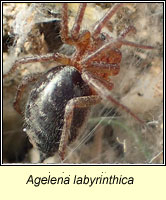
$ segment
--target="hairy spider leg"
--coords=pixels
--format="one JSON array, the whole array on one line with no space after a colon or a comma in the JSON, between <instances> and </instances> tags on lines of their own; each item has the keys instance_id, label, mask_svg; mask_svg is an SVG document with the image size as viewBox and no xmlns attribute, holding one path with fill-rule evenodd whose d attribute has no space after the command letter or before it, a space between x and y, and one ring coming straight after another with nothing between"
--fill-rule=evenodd
<instances>
[{"instance_id":1,"label":"hairy spider leg","mask_svg":"<svg viewBox=\"0 0 166 200\"><path fill-rule=\"evenodd\" d=\"M133 32L135 35L136 31L136 28L133 26L128 26L127 29L126 27L122 33L121 32L119 38L123 39L131 32ZM109 41L113 40L113 36L112 38L108 33L104 32L101 33L105 33L104 34L106 38L108 42Z\"/></svg>"},{"instance_id":2,"label":"hairy spider leg","mask_svg":"<svg viewBox=\"0 0 166 200\"><path fill-rule=\"evenodd\" d=\"M110 95L110 91L107 88L109 87L106 87L106 83L105 81L105 86L96 76L89 72L84 70L82 73L82 79L91 87L96 91L96 93L104 99L109 101L120 107L128 113L138 121L141 123L145 123L128 108L122 104L121 104L115 99Z\"/></svg>"},{"instance_id":3,"label":"hairy spider leg","mask_svg":"<svg viewBox=\"0 0 166 200\"><path fill-rule=\"evenodd\" d=\"M85 68L87 69L87 70L91 72L92 72L96 73L94 72L99 71L99 73L105 73L109 75L110 76L114 76L118 74L120 70L120 65L116 63L105 63L101 62L103 63L93 62Z\"/></svg>"},{"instance_id":4,"label":"hairy spider leg","mask_svg":"<svg viewBox=\"0 0 166 200\"><path fill-rule=\"evenodd\" d=\"M71 38L69 34L68 19L68 5L67 3L63 3L62 6L62 15L61 26L61 30L60 35L61 33L61 39L62 39L64 43L71 45L77 45L77 40L79 35L80 29L80 28L84 14L86 7L87 4L86 3L82 3L80 4L76 19L73 26L71 33Z\"/></svg>"},{"instance_id":5,"label":"hairy spider leg","mask_svg":"<svg viewBox=\"0 0 166 200\"><path fill-rule=\"evenodd\" d=\"M123 3L117 3L119 4L115 4L112 8L110 8L106 14L97 22L95 27L94 28L93 33L92 31L92 36L93 38L97 38L101 31L101 30L111 18L117 11L121 6L122 8Z\"/></svg>"},{"instance_id":6,"label":"hairy spider leg","mask_svg":"<svg viewBox=\"0 0 166 200\"><path fill-rule=\"evenodd\" d=\"M119 45L123 45L132 46L137 48L150 49L154 49L154 47L150 46L143 45L131 42L125 40L121 40L121 38L119 38L113 41L108 42L110 43L105 44L94 52L95 53L92 53L81 61L82 64L87 64L89 63L98 56L106 52L108 51L106 50L113 49L119 47Z\"/></svg>"},{"instance_id":7,"label":"hairy spider leg","mask_svg":"<svg viewBox=\"0 0 166 200\"><path fill-rule=\"evenodd\" d=\"M33 74L25 76L22 80L17 89L17 91L13 104L13 106L18 113L22 115L23 113L21 110L20 105L20 101L24 91L30 82L32 82L36 81L41 74L42 73L35 73L37 74Z\"/></svg>"},{"instance_id":8,"label":"hairy spider leg","mask_svg":"<svg viewBox=\"0 0 166 200\"><path fill-rule=\"evenodd\" d=\"M86 32L89 32L89 37L88 34L83 37L82 35L82 38L86 38L88 40L84 40L86 41L86 45L81 45L83 44L79 45L82 46L79 48L87 47L83 49L85 50L80 52L82 56L84 55L89 51L93 51L94 47L95 49L96 44L100 46L101 39L98 38L99 34L100 34L101 30L107 23L111 18L123 4L121 3L119 4L115 4L114 7L110 8L106 14L98 21L96 23L94 26L94 28L91 35L89 31ZM76 58L77 61L79 61L79 53L77 53L78 56ZM93 43L90 39L91 36L93 39ZM112 38L110 36L106 38L108 39Z\"/></svg>"},{"instance_id":9,"label":"hairy spider leg","mask_svg":"<svg viewBox=\"0 0 166 200\"><path fill-rule=\"evenodd\" d=\"M120 46L121 45L125 45L137 48L146 49L154 49L154 47L152 46L145 45L139 44L125 40L121 40L119 39Z\"/></svg>"},{"instance_id":10,"label":"hairy spider leg","mask_svg":"<svg viewBox=\"0 0 166 200\"><path fill-rule=\"evenodd\" d=\"M104 68L108 68L109 65L115 63L120 63L121 61L122 56L120 50L116 49L108 49L110 56L108 62L109 62L111 63L106 63L102 62L101 64L101 62L97 63L97 62L93 63L91 62L90 66L98 66L99 68L99 65ZM131 32L136 33L136 30L134 26L130 26L128 27L120 34L119 38L123 39L124 38ZM113 69L110 65L110 70L113 70L107 73L110 75L110 76L118 74L118 73L120 69L120 66L115 72L115 74ZM107 42L109 42L114 41L112 37L107 33L103 32L105 37L106 37ZM116 48L120 48L122 46L118 44ZM103 46L102 44L101 48ZM92 67L91 70L93 70ZM103 53L104 55L104 52Z\"/></svg>"},{"instance_id":11,"label":"hairy spider leg","mask_svg":"<svg viewBox=\"0 0 166 200\"><path fill-rule=\"evenodd\" d=\"M97 63L94 64L93 60L98 56L104 53L109 49L117 48L124 44L126 45L133 46L139 48L149 49L153 49L153 47L151 46L142 45L134 43L125 40L121 40L130 32L135 30L131 27L128 27L120 36L117 40L111 41L107 44L104 45L97 50L93 53L88 56L82 60L82 64L86 64L90 66L90 65L94 66L96 65L101 66L101 73L102 71L102 67L105 68L110 67L107 63L101 63L103 64ZM107 86L105 85L110 84L106 81L104 85L103 85L102 81L99 80L98 76L96 76L91 73L84 70L83 71L82 76L83 80L91 86L95 90L97 94L119 106L120 107L132 116L138 121L141 123L143 123L144 122L140 119L132 112L125 106L121 104L111 96ZM111 67L110 69L111 72L111 70L116 73L116 68Z\"/></svg>"},{"instance_id":12,"label":"hairy spider leg","mask_svg":"<svg viewBox=\"0 0 166 200\"><path fill-rule=\"evenodd\" d=\"M119 43L118 45L118 42L114 48L108 48L108 52L110 55L109 61L112 63L120 63L122 55L121 54L120 49L118 52L118 49L123 45ZM118 40L122 40L123 39L131 32L136 33L136 30L134 26L130 26L126 28L120 35ZM107 33L103 32L105 36L108 43L115 42L115 40ZM154 47L149 46L141 45L142 46L145 48L145 46L148 50L150 47L150 49ZM102 66L109 64L107 63L106 63L102 62ZM103 53L100 54L104 54L106 49L104 49ZM93 65L94 67L94 65L91 61L91 65ZM104 46L102 45L100 48L101 48ZM110 76L112 76L111 73ZM116 47L116 51L115 49ZM117 72L116 74L118 74Z\"/></svg>"},{"instance_id":13,"label":"hairy spider leg","mask_svg":"<svg viewBox=\"0 0 166 200\"><path fill-rule=\"evenodd\" d=\"M67 104L65 110L64 120L64 124L63 128L60 142L59 146L59 150L58 151L60 156L62 160L64 160L65 152L68 141L70 134L70 129L72 122L74 110L76 108L87 108L92 106L93 105L100 103L101 99L99 96L93 95L91 96L77 97L70 100Z\"/></svg>"},{"instance_id":14,"label":"hairy spider leg","mask_svg":"<svg viewBox=\"0 0 166 200\"><path fill-rule=\"evenodd\" d=\"M73 26L71 31L71 35L73 40L77 40L79 35L80 29L84 15L87 4L88 3L80 3L79 9L77 15Z\"/></svg>"},{"instance_id":15,"label":"hairy spider leg","mask_svg":"<svg viewBox=\"0 0 166 200\"><path fill-rule=\"evenodd\" d=\"M94 28L92 35L93 38L97 38L100 33L102 29L111 18L117 11L117 10L123 6L123 3L118 3L117 5L116 3L114 7L109 9L107 13L103 16L104 17L100 19L102 20L99 20ZM121 33L120 37L117 39L122 42L119 44L123 45L134 46L132 47L147 49L152 49L155 47L149 46L138 44L124 40L121 39L125 38L128 33L132 31L132 32L136 33L136 29L132 26L129 26L123 33Z\"/></svg>"},{"instance_id":16,"label":"hairy spider leg","mask_svg":"<svg viewBox=\"0 0 166 200\"><path fill-rule=\"evenodd\" d=\"M68 5L67 3L63 3L62 6L62 13L61 30L61 38L65 43L73 45L77 45L79 35L80 31L80 29L84 15L87 4L88 3L80 3L80 4L75 21L71 30L71 36L70 38L68 23Z\"/></svg>"},{"instance_id":17,"label":"hairy spider leg","mask_svg":"<svg viewBox=\"0 0 166 200\"><path fill-rule=\"evenodd\" d=\"M104 55L108 50L108 52L110 55L111 60L110 61L114 63L120 63L121 59L121 54L118 50L123 44L139 48L148 49L152 49L155 47L138 44L124 40L123 39L131 32L136 33L136 30L134 26L129 26L121 33L117 40L115 40L106 33L105 34L106 38L109 42L101 47L93 53L89 55L89 56L82 60L82 64L88 64L88 67L87 67L90 71L94 71L96 69L101 70L100 67L104 70L109 72L105 72L110 76L116 75L119 73L120 67L119 65L115 66L115 64L102 62L101 64L100 60L98 64L98 61L94 62L92 61L99 55ZM114 49L119 48L116 50ZM109 68L110 69L110 73L109 70ZM94 66L94 70L93 68Z\"/></svg>"},{"instance_id":18,"label":"hairy spider leg","mask_svg":"<svg viewBox=\"0 0 166 200\"><path fill-rule=\"evenodd\" d=\"M64 42L70 44L71 42L71 41L69 37L68 28L68 5L67 3L63 3L62 6L62 12L61 10L62 14L61 27L61 33L60 31L61 38Z\"/></svg>"},{"instance_id":19,"label":"hairy spider leg","mask_svg":"<svg viewBox=\"0 0 166 200\"><path fill-rule=\"evenodd\" d=\"M69 34L68 19L68 5L67 3L63 3L62 6L62 12L61 31L61 39L66 43L70 45L74 45L76 48L76 50L71 59L72 61L71 65L74 66L80 71L81 67L78 65L78 61L80 60L86 49L86 48L90 42L90 38L91 36L89 31L88 30L84 30L81 34L80 31L80 29L84 15L87 4L88 3L81 3L79 7L76 19L71 30L71 35Z\"/></svg>"},{"instance_id":20,"label":"hairy spider leg","mask_svg":"<svg viewBox=\"0 0 166 200\"><path fill-rule=\"evenodd\" d=\"M14 64L13 64L11 68L7 73L3 75L3 78L5 78L7 77L11 74L15 72L18 68L19 67L23 64L39 62L43 62L52 61L50 60L60 62L62 64L66 65L71 63L71 59L65 56L58 53L54 53L52 54L48 54L44 55L36 56L27 57L16 60Z\"/></svg>"}]
</instances>

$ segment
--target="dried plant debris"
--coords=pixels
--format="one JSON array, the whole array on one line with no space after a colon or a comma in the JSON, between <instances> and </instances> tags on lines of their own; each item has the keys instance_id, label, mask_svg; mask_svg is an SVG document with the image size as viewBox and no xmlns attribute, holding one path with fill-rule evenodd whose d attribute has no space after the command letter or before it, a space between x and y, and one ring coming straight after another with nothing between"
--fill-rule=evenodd
<instances>
[{"instance_id":1,"label":"dried plant debris","mask_svg":"<svg viewBox=\"0 0 166 200\"><path fill-rule=\"evenodd\" d=\"M146 126L141 126L127 114L119 108L116 108L105 102L101 105L97 105L92 111L91 116L83 133L72 145L68 146L67 155L65 162L70 163L98 163L121 164L135 164L139 163L148 164L163 163L163 108L162 104L163 100L163 54L162 50L163 46L163 3L125 3L122 9L113 17L104 31L116 38L121 31L127 26L134 25L137 31L136 35L130 34L126 39L138 43L154 46L156 49L147 51L126 46L123 46L121 51L123 55L120 73L116 76L111 78L115 86L111 93L115 98L128 107L146 122ZM69 55L74 51L74 48L64 45L61 40L59 32L61 15L60 16L61 3L48 3L44 4L38 3L4 3L3 8L3 69L5 74L9 70L15 60L24 56L39 55L51 52L62 52ZM24 119L15 112L12 104L18 85L24 75L39 72L44 72L56 64L48 61L48 63L27 64L22 66L20 72L10 78L4 82L3 95L3 162L6 163L34 163L38 161L38 154L32 147L24 134L22 127ZM113 7L114 3L89 3L86 10L82 29L89 29L96 21L102 17L109 7ZM68 5L70 9L69 16L69 25L72 26L77 11L78 5L72 3ZM44 163L57 163L61 162L57 153L52 157L47 159ZM23 102L26 101L27 96L25 95Z\"/></svg>"}]
</instances>

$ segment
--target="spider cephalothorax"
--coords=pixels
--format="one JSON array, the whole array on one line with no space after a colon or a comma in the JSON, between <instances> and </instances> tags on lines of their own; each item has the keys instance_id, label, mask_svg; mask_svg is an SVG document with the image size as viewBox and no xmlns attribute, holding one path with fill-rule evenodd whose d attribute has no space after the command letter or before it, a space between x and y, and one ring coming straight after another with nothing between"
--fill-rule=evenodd
<instances>
[{"instance_id":1,"label":"spider cephalothorax","mask_svg":"<svg viewBox=\"0 0 166 200\"><path fill-rule=\"evenodd\" d=\"M69 34L68 25L68 4L62 4L61 34L61 38L64 43L75 46L76 50L70 57L57 53L23 58L16 61L9 72L3 77L5 77L16 70L20 64L35 62L55 61L60 63L61 65L53 68L42 75L38 75L26 77L20 85L18 89L16 98L14 104L15 109L20 113L21 113L19 102L24 89L29 82L36 81L28 99L25 110L25 129L32 143L40 151L40 162L52 155L58 150L62 159L64 159L66 145L75 139L83 125L87 115L90 106L100 102L102 98L105 99L119 106L130 114L137 120L142 123L140 119L126 107L118 102L110 95L110 91L113 87L113 83L110 82L109 77L117 75L120 69L120 64L122 56L119 48L124 45L147 49L152 49L152 47L133 43L125 40L126 35L130 32L135 32L135 28L130 26L121 33L118 38L112 38L109 34L101 32L102 29L122 5L122 3L116 4L96 23L91 32L87 30L80 31L81 25L86 7L87 3L81 3L73 26Z\"/></svg>"}]
</instances>

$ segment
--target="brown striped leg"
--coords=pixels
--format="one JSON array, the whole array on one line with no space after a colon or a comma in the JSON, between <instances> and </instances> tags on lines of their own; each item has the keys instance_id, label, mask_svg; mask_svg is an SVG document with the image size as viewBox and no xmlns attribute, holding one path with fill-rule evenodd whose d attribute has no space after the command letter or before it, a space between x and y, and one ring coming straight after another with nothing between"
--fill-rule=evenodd
<instances>
[{"instance_id":1,"label":"brown striped leg","mask_svg":"<svg viewBox=\"0 0 166 200\"><path fill-rule=\"evenodd\" d=\"M37 62L41 62L56 61L61 63L62 64L69 64L70 62L70 58L67 58L66 56L56 53L52 53L54 54L49 54L37 56L33 56L29 57L21 58L15 61L15 62L12 66L10 70L5 74L4 73L3 78L7 78L10 74L14 73L22 64L33 63Z\"/></svg>"},{"instance_id":2,"label":"brown striped leg","mask_svg":"<svg viewBox=\"0 0 166 200\"><path fill-rule=\"evenodd\" d=\"M79 7L79 8L76 19L74 23L73 27L71 31L71 35L74 40L78 39L79 34L81 25L82 23L83 18L87 4L88 3L81 3Z\"/></svg>"},{"instance_id":3,"label":"brown striped leg","mask_svg":"<svg viewBox=\"0 0 166 200\"><path fill-rule=\"evenodd\" d=\"M72 122L74 110L76 108L86 108L96 104L100 102L101 100L102 99L98 96L92 95L94 96L77 97L70 100L67 104L65 110L64 120L64 124L63 128L60 142L59 146L59 150L58 151L60 156L63 161L64 159L66 147L67 146L70 133L70 129Z\"/></svg>"},{"instance_id":4,"label":"brown striped leg","mask_svg":"<svg viewBox=\"0 0 166 200\"><path fill-rule=\"evenodd\" d=\"M102 84L102 82L96 77L89 72L85 71L82 73L82 77L85 82L94 89L99 96L104 99L109 101L110 102L114 103L116 105L127 112L128 113L138 121L143 124L144 122L128 108L122 104L121 104L115 99L110 95L110 90L105 86L107 85Z\"/></svg>"},{"instance_id":5,"label":"brown striped leg","mask_svg":"<svg viewBox=\"0 0 166 200\"><path fill-rule=\"evenodd\" d=\"M101 30L111 18L117 11L121 6L122 8L123 3L117 3L119 4L115 4L113 7L109 9L107 13L99 20L94 28L92 35L93 38L97 38L101 31Z\"/></svg>"}]
</instances>

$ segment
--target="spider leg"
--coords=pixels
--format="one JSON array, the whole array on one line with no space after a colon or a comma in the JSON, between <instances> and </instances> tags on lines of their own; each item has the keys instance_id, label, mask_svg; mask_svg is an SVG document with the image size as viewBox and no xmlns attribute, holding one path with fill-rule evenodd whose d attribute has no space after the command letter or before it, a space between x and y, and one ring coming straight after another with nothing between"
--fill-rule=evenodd
<instances>
[{"instance_id":1,"label":"spider leg","mask_svg":"<svg viewBox=\"0 0 166 200\"><path fill-rule=\"evenodd\" d=\"M62 14L61 27L61 31L60 33L62 41L67 44L72 45L74 44L74 41L70 38L69 34L68 25L68 5L67 3L63 3L62 6Z\"/></svg>"},{"instance_id":2,"label":"spider leg","mask_svg":"<svg viewBox=\"0 0 166 200\"><path fill-rule=\"evenodd\" d=\"M152 46L145 45L139 44L125 40L120 40L119 38L119 42L120 46L123 45L125 45L137 48L146 49L154 49L154 47Z\"/></svg>"},{"instance_id":3,"label":"spider leg","mask_svg":"<svg viewBox=\"0 0 166 200\"><path fill-rule=\"evenodd\" d=\"M20 107L20 104L19 104L23 93L25 89L28 85L29 83L37 80L41 73L35 73L37 74L33 74L25 76L22 81L20 85L18 86L17 91L13 104L13 106L18 113L22 115L23 114Z\"/></svg>"},{"instance_id":4,"label":"spider leg","mask_svg":"<svg viewBox=\"0 0 166 200\"><path fill-rule=\"evenodd\" d=\"M39 62L45 62L53 60L65 65L70 63L71 60L65 56L62 55L57 53L52 53L54 54L48 54L44 55L36 56L27 57L16 60L14 64L13 64L11 68L7 73L3 75L3 78L5 78L9 76L11 74L16 71L18 67L22 64L30 63Z\"/></svg>"},{"instance_id":5,"label":"spider leg","mask_svg":"<svg viewBox=\"0 0 166 200\"><path fill-rule=\"evenodd\" d=\"M74 57L76 62L78 62L80 57L80 55L84 55L87 49L91 49L92 47L90 44L90 39L91 35L89 31L85 31L81 34L79 35L80 28L85 10L87 4L83 3L81 4L80 5L79 10L77 16L77 17L73 26L71 35L73 40L77 40L74 45L77 47L77 50L73 56ZM98 35L100 34L101 30L109 20L123 4L121 3L119 4L117 4L106 13L100 21L98 21L96 25L92 34L92 37L95 39L97 39ZM88 45L88 48L87 47Z\"/></svg>"},{"instance_id":6,"label":"spider leg","mask_svg":"<svg viewBox=\"0 0 166 200\"><path fill-rule=\"evenodd\" d=\"M120 70L120 65L116 63L103 63L93 62L88 66L87 67L88 71L93 72L100 71L100 73L106 73L110 76L114 76L118 74Z\"/></svg>"},{"instance_id":7,"label":"spider leg","mask_svg":"<svg viewBox=\"0 0 166 200\"><path fill-rule=\"evenodd\" d=\"M98 96L92 95L94 96L89 96L77 97L70 100L67 104L65 110L64 120L64 124L63 128L60 142L59 147L59 154L62 160L64 160L65 152L66 148L70 135L70 128L72 124L73 115L75 107L76 108L87 108L100 102L101 100L102 99Z\"/></svg>"},{"instance_id":8,"label":"spider leg","mask_svg":"<svg viewBox=\"0 0 166 200\"><path fill-rule=\"evenodd\" d=\"M120 48L122 45L132 46L133 47L145 49L154 49L154 47L146 45L139 44L125 40L124 39L127 35L127 34L131 32L136 33L136 30L134 26L130 26L126 28L120 35L117 40L118 42L119 40L120 45L116 47Z\"/></svg>"},{"instance_id":9,"label":"spider leg","mask_svg":"<svg viewBox=\"0 0 166 200\"><path fill-rule=\"evenodd\" d=\"M101 31L101 30L111 18L117 11L121 6L122 8L123 3L117 3L119 4L115 4L115 6L109 9L107 13L99 20L94 28L92 35L93 38L97 38Z\"/></svg>"},{"instance_id":10,"label":"spider leg","mask_svg":"<svg viewBox=\"0 0 166 200\"><path fill-rule=\"evenodd\" d=\"M118 42L119 40L119 45L117 45L117 48L119 48L123 45L131 46L133 47L145 49L154 49L154 47L146 45L139 44L125 40L124 39L127 35L127 34L131 32L136 33L136 30L134 26L130 26L126 28L120 35L117 40Z\"/></svg>"},{"instance_id":11,"label":"spider leg","mask_svg":"<svg viewBox=\"0 0 166 200\"><path fill-rule=\"evenodd\" d=\"M75 20L74 24L72 28L71 33L72 39L76 40L77 39L78 39L79 34L81 25L85 11L87 4L88 3L81 3L79 7L79 8L76 19Z\"/></svg>"},{"instance_id":12,"label":"spider leg","mask_svg":"<svg viewBox=\"0 0 166 200\"><path fill-rule=\"evenodd\" d=\"M101 81L92 74L91 73L84 70L82 74L82 77L85 82L95 90L98 95L104 99L109 101L120 107L128 113L138 121L139 121L139 122L144 124L144 122L128 108L122 104L121 104L115 99L110 95L110 91L107 89L106 85L103 85Z\"/></svg>"},{"instance_id":13,"label":"spider leg","mask_svg":"<svg viewBox=\"0 0 166 200\"><path fill-rule=\"evenodd\" d=\"M106 52L107 52L107 50L113 49L117 47L118 44L119 46L119 41L117 40L113 41L110 42L105 44L98 49L94 52L87 56L86 58L82 59L81 64L88 64L92 61L97 57L100 55L101 55Z\"/></svg>"},{"instance_id":14,"label":"spider leg","mask_svg":"<svg viewBox=\"0 0 166 200\"><path fill-rule=\"evenodd\" d=\"M113 41L110 41L110 42L104 45L98 49L93 53L90 54L90 55L83 59L81 63L83 64L87 64L94 60L96 57L106 52L111 49L118 48L120 48L122 44L123 45L131 46L133 47L147 49L154 49L154 47L150 46L143 45L135 43L125 40L121 40L121 38L119 38Z\"/></svg>"},{"instance_id":15,"label":"spider leg","mask_svg":"<svg viewBox=\"0 0 166 200\"><path fill-rule=\"evenodd\" d=\"M68 4L67 3L63 3L62 6L62 15L61 30L61 39L65 42L69 40L68 27Z\"/></svg>"}]
</instances>

